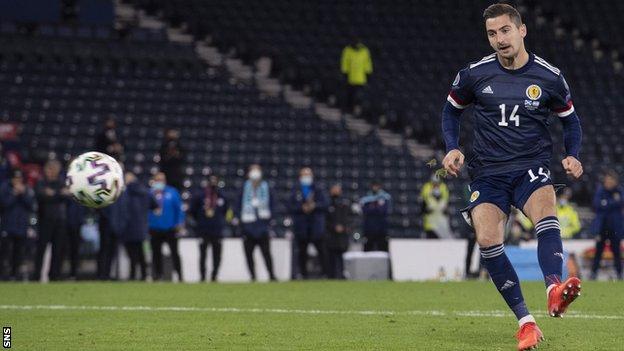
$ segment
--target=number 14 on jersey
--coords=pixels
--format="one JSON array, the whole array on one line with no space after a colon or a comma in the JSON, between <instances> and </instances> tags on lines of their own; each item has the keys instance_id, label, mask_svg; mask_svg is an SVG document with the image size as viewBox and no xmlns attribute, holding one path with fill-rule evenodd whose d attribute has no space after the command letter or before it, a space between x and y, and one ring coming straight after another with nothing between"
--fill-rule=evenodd
<instances>
[{"instance_id":1,"label":"number 14 on jersey","mask_svg":"<svg viewBox=\"0 0 624 351\"><path fill-rule=\"evenodd\" d=\"M501 121L497 125L505 127L509 126L509 123L506 117L505 110L506 112L506 105L502 103L499 107L501 111ZM518 127L520 126L520 120L519 118L520 116L516 114L519 107L519 105L515 105L509 117L509 121L511 121L515 122L515 126Z\"/></svg>"}]
</instances>

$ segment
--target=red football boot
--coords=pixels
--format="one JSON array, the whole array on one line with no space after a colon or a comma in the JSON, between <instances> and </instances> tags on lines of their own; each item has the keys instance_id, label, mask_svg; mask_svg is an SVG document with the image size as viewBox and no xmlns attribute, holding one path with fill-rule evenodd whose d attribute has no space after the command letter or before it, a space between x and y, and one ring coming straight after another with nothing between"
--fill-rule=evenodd
<instances>
[{"instance_id":1,"label":"red football boot","mask_svg":"<svg viewBox=\"0 0 624 351\"><path fill-rule=\"evenodd\" d=\"M548 294L548 312L551 317L562 317L568 307L576 298L580 296L581 282L577 277L570 277L565 282L558 284L551 288Z\"/></svg>"},{"instance_id":2,"label":"red football boot","mask_svg":"<svg viewBox=\"0 0 624 351\"><path fill-rule=\"evenodd\" d=\"M518 341L518 351L537 349L540 342L544 340L543 334L537 325L533 322L527 322L522 325L515 336Z\"/></svg>"}]
</instances>

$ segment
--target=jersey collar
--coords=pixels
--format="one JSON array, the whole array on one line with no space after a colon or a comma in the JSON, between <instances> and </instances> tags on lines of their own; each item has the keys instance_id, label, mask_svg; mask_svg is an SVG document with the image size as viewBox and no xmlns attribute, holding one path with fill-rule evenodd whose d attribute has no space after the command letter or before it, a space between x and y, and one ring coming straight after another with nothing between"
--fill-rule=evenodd
<instances>
[{"instance_id":1,"label":"jersey collar","mask_svg":"<svg viewBox=\"0 0 624 351\"><path fill-rule=\"evenodd\" d=\"M520 74L528 70L533 63L534 61L534 54L530 52L528 52L529 56L527 63L523 66L519 68L514 70L508 69L502 66L498 58L497 56L496 58L496 62L499 68L503 71L510 74Z\"/></svg>"}]
</instances>

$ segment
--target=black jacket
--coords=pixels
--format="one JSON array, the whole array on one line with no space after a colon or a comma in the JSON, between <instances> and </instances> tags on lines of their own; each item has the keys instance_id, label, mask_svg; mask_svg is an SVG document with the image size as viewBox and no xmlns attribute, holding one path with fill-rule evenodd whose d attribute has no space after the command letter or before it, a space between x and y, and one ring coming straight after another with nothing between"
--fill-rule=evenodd
<instances>
[{"instance_id":1,"label":"black jacket","mask_svg":"<svg viewBox=\"0 0 624 351\"><path fill-rule=\"evenodd\" d=\"M36 187L36 196L38 203L38 215L39 223L62 223L64 226L67 216L67 202L69 201L69 197L60 193L64 187L64 180L59 177L58 179L53 181L43 180L39 181ZM52 189L53 194L49 195L45 192L46 187Z\"/></svg>"},{"instance_id":2,"label":"black jacket","mask_svg":"<svg viewBox=\"0 0 624 351\"><path fill-rule=\"evenodd\" d=\"M327 212L327 245L328 249L335 250L346 251L349 245L349 241L351 220L351 205L348 199L341 197L332 197ZM340 232L337 231L337 226L342 226L343 230Z\"/></svg>"},{"instance_id":3,"label":"black jacket","mask_svg":"<svg viewBox=\"0 0 624 351\"><path fill-rule=\"evenodd\" d=\"M0 200L2 220L1 221L1 229L9 235L16 236L25 237L27 233L31 213L35 210L35 198L33 190L27 186L25 192L19 195L15 195L10 181L6 181L0 188Z\"/></svg>"}]
</instances>

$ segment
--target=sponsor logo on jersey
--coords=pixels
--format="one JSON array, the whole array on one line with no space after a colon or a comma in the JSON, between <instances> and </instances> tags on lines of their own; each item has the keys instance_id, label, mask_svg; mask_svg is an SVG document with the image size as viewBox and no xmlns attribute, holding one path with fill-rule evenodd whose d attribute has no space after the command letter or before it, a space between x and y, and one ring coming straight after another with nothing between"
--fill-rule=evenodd
<instances>
[{"instance_id":1,"label":"sponsor logo on jersey","mask_svg":"<svg viewBox=\"0 0 624 351\"><path fill-rule=\"evenodd\" d=\"M494 93L491 87L491 86L488 85L488 86L483 89L482 92L484 94L492 94Z\"/></svg>"},{"instance_id":2,"label":"sponsor logo on jersey","mask_svg":"<svg viewBox=\"0 0 624 351\"><path fill-rule=\"evenodd\" d=\"M541 97L542 93L542 91L540 87L538 85L532 84L526 90L526 95L529 99L533 100L537 100Z\"/></svg>"},{"instance_id":3,"label":"sponsor logo on jersey","mask_svg":"<svg viewBox=\"0 0 624 351\"><path fill-rule=\"evenodd\" d=\"M480 192L478 191L474 191L471 196L470 201L471 203L477 200L480 195Z\"/></svg>"},{"instance_id":4,"label":"sponsor logo on jersey","mask_svg":"<svg viewBox=\"0 0 624 351\"><path fill-rule=\"evenodd\" d=\"M532 111L539 109L540 101L538 101L526 100L525 98L524 103L525 109Z\"/></svg>"}]
</instances>

